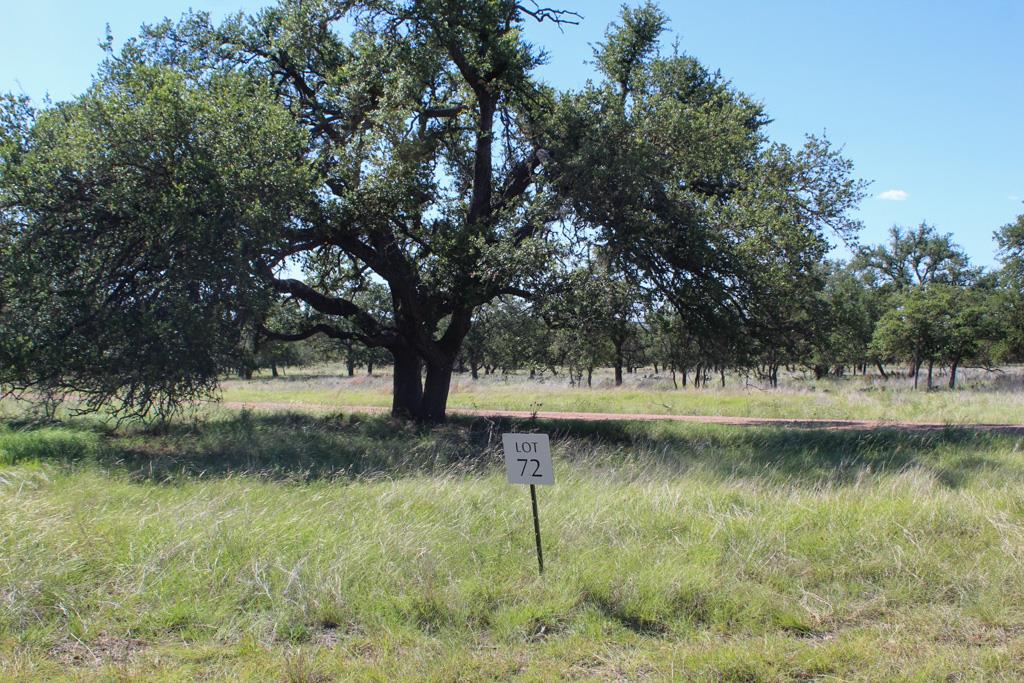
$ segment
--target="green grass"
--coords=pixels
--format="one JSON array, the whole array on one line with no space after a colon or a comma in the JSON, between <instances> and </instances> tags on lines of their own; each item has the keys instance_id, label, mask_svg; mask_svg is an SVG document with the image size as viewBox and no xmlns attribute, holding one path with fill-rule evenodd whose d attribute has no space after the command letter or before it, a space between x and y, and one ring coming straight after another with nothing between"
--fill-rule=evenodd
<instances>
[{"instance_id":1,"label":"green grass","mask_svg":"<svg viewBox=\"0 0 1024 683\"><path fill-rule=\"evenodd\" d=\"M554 680L1019 680L1024 674L1024 469L1020 438L952 429L933 433L794 431L673 424L555 424L457 420L442 429L421 430L386 420L223 412L193 423L115 430L87 420L44 428L9 420L0 431L0 678L12 680ZM547 575L537 576L527 491L505 484L498 449L501 432L513 427L551 432L558 484L539 490Z\"/></svg>"},{"instance_id":2,"label":"green grass","mask_svg":"<svg viewBox=\"0 0 1024 683\"><path fill-rule=\"evenodd\" d=\"M712 415L750 417L848 419L931 422L959 424L1024 422L1024 386L1017 368L994 374L975 370L963 372L962 390L914 391L909 380L895 377L887 381L872 376L813 381L794 374L781 389L768 389L747 382L746 378L730 376L726 388L714 385L704 389L674 389L667 376L649 377L651 369L627 377L627 386L612 388L607 371L598 374L594 388L570 389L564 376L532 382L523 376L487 377L475 382L464 375L455 377L449 401L450 407L511 410ZM327 367L308 372L297 371L279 379L260 378L250 381L229 380L223 384L223 399L232 403L319 404L329 406L390 406L390 377L385 374L372 377L362 375L351 378L340 376L340 368Z\"/></svg>"}]
</instances>

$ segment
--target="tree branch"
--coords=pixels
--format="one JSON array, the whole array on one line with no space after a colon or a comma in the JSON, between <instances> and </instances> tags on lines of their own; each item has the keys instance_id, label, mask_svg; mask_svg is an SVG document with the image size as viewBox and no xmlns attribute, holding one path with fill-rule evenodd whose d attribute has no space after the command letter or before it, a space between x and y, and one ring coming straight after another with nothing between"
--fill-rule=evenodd
<instances>
[{"instance_id":1,"label":"tree branch","mask_svg":"<svg viewBox=\"0 0 1024 683\"><path fill-rule=\"evenodd\" d=\"M581 14L574 11L562 10L546 7L542 7L534 0L528 0L532 6L532 9L528 8L522 3L517 3L514 7L522 13L532 17L539 23L543 23L545 20L552 21L561 30L564 25L578 25L583 18Z\"/></svg>"},{"instance_id":2,"label":"tree branch","mask_svg":"<svg viewBox=\"0 0 1024 683\"><path fill-rule=\"evenodd\" d=\"M319 323L300 332L294 333L287 333L270 330L261 324L258 328L260 335L267 339L288 342L295 342L307 339L321 333L331 338L345 340L357 340L367 344L368 338L355 332L343 330L323 323Z\"/></svg>"},{"instance_id":3,"label":"tree branch","mask_svg":"<svg viewBox=\"0 0 1024 683\"><path fill-rule=\"evenodd\" d=\"M354 303L344 298L329 296L318 291L301 281L289 278L276 278L268 267L263 274L274 289L280 293L287 294L303 301L322 314L338 316L349 319L361 329L366 337L366 343L377 346L386 346L394 342L396 336L393 331L382 328L377 320Z\"/></svg>"},{"instance_id":4,"label":"tree branch","mask_svg":"<svg viewBox=\"0 0 1024 683\"><path fill-rule=\"evenodd\" d=\"M534 171L541 165L540 155L536 152L528 158L518 163L510 172L503 187L499 201L494 210L499 211L510 202L524 193L532 183Z\"/></svg>"},{"instance_id":5,"label":"tree branch","mask_svg":"<svg viewBox=\"0 0 1024 683\"><path fill-rule=\"evenodd\" d=\"M424 109L419 112L420 119L441 118L453 118L468 109L468 106L459 104L447 107L429 107Z\"/></svg>"}]
</instances>

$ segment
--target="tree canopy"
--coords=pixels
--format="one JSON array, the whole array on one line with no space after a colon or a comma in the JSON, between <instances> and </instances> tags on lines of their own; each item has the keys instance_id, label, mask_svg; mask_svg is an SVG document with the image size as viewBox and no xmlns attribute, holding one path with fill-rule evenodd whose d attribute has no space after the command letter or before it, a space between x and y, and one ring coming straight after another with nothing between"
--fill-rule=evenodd
<instances>
[{"instance_id":1,"label":"tree canopy","mask_svg":"<svg viewBox=\"0 0 1024 683\"><path fill-rule=\"evenodd\" d=\"M290 222L293 206L308 188L310 173L303 156L302 136L265 86L232 73L220 74L201 89L189 87L183 75L167 68L109 62L91 90L74 101L38 113L8 100L0 162L0 232L3 242L0 288L1 385L53 395L70 390L83 396L90 409L118 399L129 412L171 408L181 399L210 392L222 367L232 367L251 316L269 306L270 294L253 266L279 243L280 228Z\"/></svg>"}]
</instances>

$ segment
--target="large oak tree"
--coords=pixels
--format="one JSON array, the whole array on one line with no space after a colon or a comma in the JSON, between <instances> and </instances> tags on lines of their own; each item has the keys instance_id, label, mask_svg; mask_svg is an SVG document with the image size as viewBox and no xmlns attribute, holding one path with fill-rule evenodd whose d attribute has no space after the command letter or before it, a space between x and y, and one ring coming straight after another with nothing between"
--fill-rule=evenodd
<instances>
[{"instance_id":1,"label":"large oak tree","mask_svg":"<svg viewBox=\"0 0 1024 683\"><path fill-rule=\"evenodd\" d=\"M652 5L626 12L597 54L605 80L576 93L556 93L534 76L545 56L523 38L528 22L573 22L576 16L523 0L282 0L277 6L215 25L203 13L151 27L106 60L91 91L74 101L34 113L15 101L4 109L0 181L3 386L45 393L74 391L137 413L168 406L213 388L218 373L235 366L231 352L261 339L302 340L317 334L387 349L394 360L393 414L424 421L443 420L454 363L480 306L500 296L529 296L549 290L555 254L586 256L590 245L599 246L630 282L677 307L698 338L727 319L755 330L759 307L791 291L827 248L823 228L850 229L844 213L858 195L848 164L819 140L798 151L767 142L763 109L689 56L660 57L657 41L665 21ZM302 316L273 316L275 296L295 300ZM384 284L391 305L367 307L365 292Z\"/></svg>"}]
</instances>

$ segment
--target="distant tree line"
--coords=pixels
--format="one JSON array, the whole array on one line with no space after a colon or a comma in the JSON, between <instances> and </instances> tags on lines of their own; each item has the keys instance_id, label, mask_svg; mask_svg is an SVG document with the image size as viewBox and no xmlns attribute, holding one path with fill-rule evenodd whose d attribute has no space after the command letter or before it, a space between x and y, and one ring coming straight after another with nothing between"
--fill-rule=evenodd
<instances>
[{"instance_id":1,"label":"distant tree line","mask_svg":"<svg viewBox=\"0 0 1024 683\"><path fill-rule=\"evenodd\" d=\"M607 260L597 258L565 274L558 289L528 300L508 296L482 307L456 364L475 378L482 374L528 371L532 374L564 375L571 385L590 386L596 368L613 368L615 385L623 383L623 375L642 367L670 376L675 385L701 387L711 382L725 382L725 372L739 373L777 387L780 369L803 370L817 378L874 373L886 378L897 373L913 378L915 387L932 388L938 368L948 372L947 387L955 388L959 370L966 365L990 368L1024 360L1024 216L996 232L1002 267L990 273L972 265L964 252L951 238L925 223L913 228L892 227L887 243L858 249L850 261L825 261L813 268L810 286L763 307L752 307L720 329L696 331L673 306L652 296L609 268Z\"/></svg>"}]
</instances>

